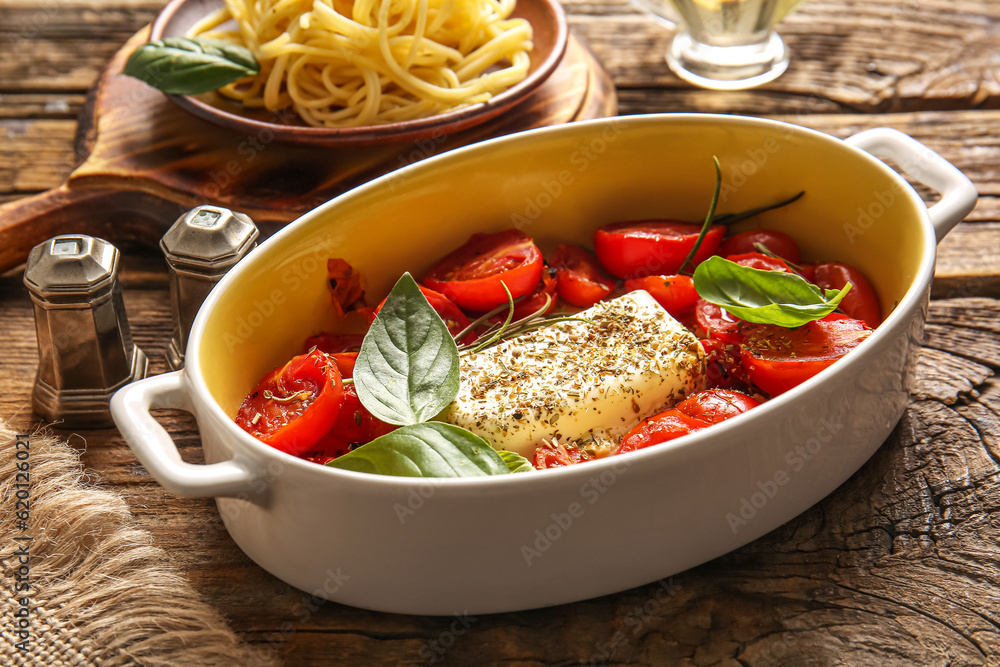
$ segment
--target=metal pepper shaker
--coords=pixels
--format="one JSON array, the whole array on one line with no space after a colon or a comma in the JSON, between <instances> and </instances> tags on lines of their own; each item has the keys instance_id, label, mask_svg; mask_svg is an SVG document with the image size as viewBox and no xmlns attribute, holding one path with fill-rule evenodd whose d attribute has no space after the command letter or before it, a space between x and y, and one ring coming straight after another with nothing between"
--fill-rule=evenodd
<instances>
[{"instance_id":1,"label":"metal pepper shaker","mask_svg":"<svg viewBox=\"0 0 1000 667\"><path fill-rule=\"evenodd\" d=\"M84 235L66 235L53 238L34 247L29 255L24 280L33 301L39 356L39 364L32 395L33 410L46 419L63 422L66 427L99 428L113 425L109 410L110 397L121 387L147 374L147 357L133 342L126 316L120 283L117 278L119 252L113 245L103 240Z\"/></svg>"},{"instance_id":2,"label":"metal pepper shaker","mask_svg":"<svg viewBox=\"0 0 1000 667\"><path fill-rule=\"evenodd\" d=\"M166 353L168 364L176 371L184 365L184 352L193 320L204 299L224 274L255 246L259 233L253 222L247 215L216 206L202 205L190 210L179 218L161 239L160 246L167 260L170 278L170 291L174 317L174 332Z\"/></svg>"}]
</instances>

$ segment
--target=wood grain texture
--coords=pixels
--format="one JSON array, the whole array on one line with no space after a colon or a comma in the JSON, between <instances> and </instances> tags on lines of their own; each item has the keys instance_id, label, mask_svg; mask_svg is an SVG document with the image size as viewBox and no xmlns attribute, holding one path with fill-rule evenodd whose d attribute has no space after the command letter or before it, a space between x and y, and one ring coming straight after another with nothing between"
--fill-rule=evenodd
<instances>
[{"instance_id":1,"label":"wood grain texture","mask_svg":"<svg viewBox=\"0 0 1000 667\"><path fill-rule=\"evenodd\" d=\"M265 655L277 655L289 665L335 664L477 664L788 665L985 665L1000 658L1000 559L995 548L1000 540L1000 384L994 375L1000 364L1000 301L981 298L935 300L931 305L924 350L911 405L890 439L857 474L817 506L762 539L717 560L664 581L603 598L548 609L480 617L414 617L363 611L317 600L274 579L252 564L228 538L211 500L173 498L149 478L113 429L65 436L85 450L84 461L102 483L125 493L138 519L189 573L189 580ZM33 422L24 403L33 375L35 351L31 341L3 334L31 327L30 303L16 278L0 279L0 298L6 306L0 334L12 341L0 363L0 410L25 427ZM126 305L137 344L150 354L152 372L166 371L162 355L170 330L168 292L141 274L126 289ZM177 441L184 460L200 462L199 442L193 419L182 413L163 411L159 417Z\"/></svg>"},{"instance_id":2,"label":"wood grain texture","mask_svg":"<svg viewBox=\"0 0 1000 667\"><path fill-rule=\"evenodd\" d=\"M573 30L590 44L616 84L620 113L686 111L748 114L781 118L842 137L870 127L893 126L923 141L969 175L981 191L977 207L941 244L925 345L910 406L890 439L858 473L825 500L779 529L738 551L667 580L596 600L514 614L428 618L376 613L319 601L280 582L252 563L230 540L211 500L173 498L149 477L114 429L61 433L82 450L94 482L124 494L140 526L186 570L190 581L262 655L276 655L288 665L452 664L457 665L706 665L731 667L1000 665L1000 380L1000 191L1000 83L1000 3L984 0L812 0L779 27L794 53L787 74L762 89L729 93L695 90L672 75L662 60L671 32L625 0L565 0ZM0 0L0 203L44 207L53 203L37 193L60 186L90 147L75 138L75 120L87 90L116 51L154 16L163 0ZM37 424L28 399L37 361L30 302L17 271L0 277L0 414L25 429ZM169 301L162 260L156 253L125 245L125 304L136 342L150 357L152 374L166 371L163 353L171 335ZM202 460L196 424L186 413L165 411L159 415L188 462ZM94 221L138 236L143 226L135 222L155 204L136 196L120 218Z\"/></svg>"},{"instance_id":3,"label":"wood grain texture","mask_svg":"<svg viewBox=\"0 0 1000 667\"><path fill-rule=\"evenodd\" d=\"M0 206L0 271L22 263L32 247L50 237L53 229L68 229L99 236L116 243L145 239L153 244L185 210L207 202L249 214L265 235L345 191L385 173L454 148L519 131L616 114L615 90L590 51L571 37L563 59L549 77L525 99L495 119L456 132L442 126L416 138L371 146L333 146L322 149L279 143L268 130L245 133L221 127L190 115L160 92L120 72L131 51L148 39L148 30L139 31L111 59L82 112L79 130L75 133L74 156L86 158L66 178L65 184L34 197ZM0 119L0 127L11 139L9 169L0 168L0 189L29 192L43 186L45 170L23 167L31 159L68 148L64 133L76 127L71 121ZM68 156L57 153L41 164L65 166Z\"/></svg>"}]
</instances>

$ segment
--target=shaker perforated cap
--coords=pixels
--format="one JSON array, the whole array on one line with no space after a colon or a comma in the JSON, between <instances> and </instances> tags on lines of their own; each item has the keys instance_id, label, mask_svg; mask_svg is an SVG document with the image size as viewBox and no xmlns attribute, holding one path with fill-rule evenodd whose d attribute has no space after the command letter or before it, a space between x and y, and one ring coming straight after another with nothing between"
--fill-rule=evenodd
<instances>
[{"instance_id":1,"label":"shaker perforated cap","mask_svg":"<svg viewBox=\"0 0 1000 667\"><path fill-rule=\"evenodd\" d=\"M183 266L191 270L223 273L239 261L254 244L259 234L253 222L247 215L216 206L202 205L190 210L179 218L161 239L160 246L169 264L176 267Z\"/></svg>"},{"instance_id":2,"label":"shaker perforated cap","mask_svg":"<svg viewBox=\"0 0 1000 667\"><path fill-rule=\"evenodd\" d=\"M24 280L33 297L49 301L71 298L75 295L94 295L110 287L116 275L119 255L117 248L104 240L83 235L65 235L53 238L36 246L29 254Z\"/></svg>"}]
</instances>

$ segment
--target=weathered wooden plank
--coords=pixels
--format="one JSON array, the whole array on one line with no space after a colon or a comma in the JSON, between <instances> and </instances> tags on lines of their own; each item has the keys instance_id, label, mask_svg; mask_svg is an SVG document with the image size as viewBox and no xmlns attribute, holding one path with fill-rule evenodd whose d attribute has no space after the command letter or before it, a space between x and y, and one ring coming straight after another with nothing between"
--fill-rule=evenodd
<instances>
[{"instance_id":1,"label":"weathered wooden plank","mask_svg":"<svg viewBox=\"0 0 1000 667\"><path fill-rule=\"evenodd\" d=\"M1000 4L983 2L954 3L938 0L931 2L831 2L815 0L781 23L780 30L794 53L791 67L783 77L754 93L723 96L711 93L697 97L717 96L719 104L734 103L730 110L758 113L777 113L794 96L815 97L818 110L894 111L1000 105L1000 88L994 54L1000 47ZM42 8L26 0L4 4L5 20L0 20L0 41L10 53L0 65L0 71L17 71L18 77L0 76L4 88L20 90L80 90L90 85L108 59L129 36L154 17L161 2L116 0L109 2L78 0L61 4L58 13L49 7L53 0ZM675 88L690 92L692 87L674 77L662 58L673 32L627 2L596 3L584 0L565 3L573 27L599 54L619 89ZM629 95L625 92L623 110L631 111Z\"/></svg>"},{"instance_id":2,"label":"weathered wooden plank","mask_svg":"<svg viewBox=\"0 0 1000 667\"><path fill-rule=\"evenodd\" d=\"M0 94L0 120L5 119L31 120L40 119L75 119L84 105L86 97L83 93L52 93L30 94L8 94Z\"/></svg>"},{"instance_id":3,"label":"weathered wooden plank","mask_svg":"<svg viewBox=\"0 0 1000 667\"><path fill-rule=\"evenodd\" d=\"M67 178L75 163L74 150L74 139L76 132L76 122L72 120L40 120L0 119L0 192L27 192L47 189L58 186Z\"/></svg>"}]
</instances>

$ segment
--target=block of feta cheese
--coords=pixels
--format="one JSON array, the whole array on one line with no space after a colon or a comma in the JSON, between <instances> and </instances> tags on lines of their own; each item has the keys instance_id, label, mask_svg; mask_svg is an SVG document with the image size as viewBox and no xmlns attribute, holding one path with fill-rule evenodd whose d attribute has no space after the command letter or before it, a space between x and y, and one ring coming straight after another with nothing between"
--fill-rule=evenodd
<instances>
[{"instance_id":1,"label":"block of feta cheese","mask_svg":"<svg viewBox=\"0 0 1000 667\"><path fill-rule=\"evenodd\" d=\"M560 321L479 352L463 355L460 365L461 383L459 394L447 410L444 418L489 440L495 448L511 450L530 458L543 439L578 442L618 440L646 417L667 408L703 386L706 354L695 336L671 316L645 291L635 291L613 300L602 302L575 316L587 321Z\"/></svg>"}]
</instances>

